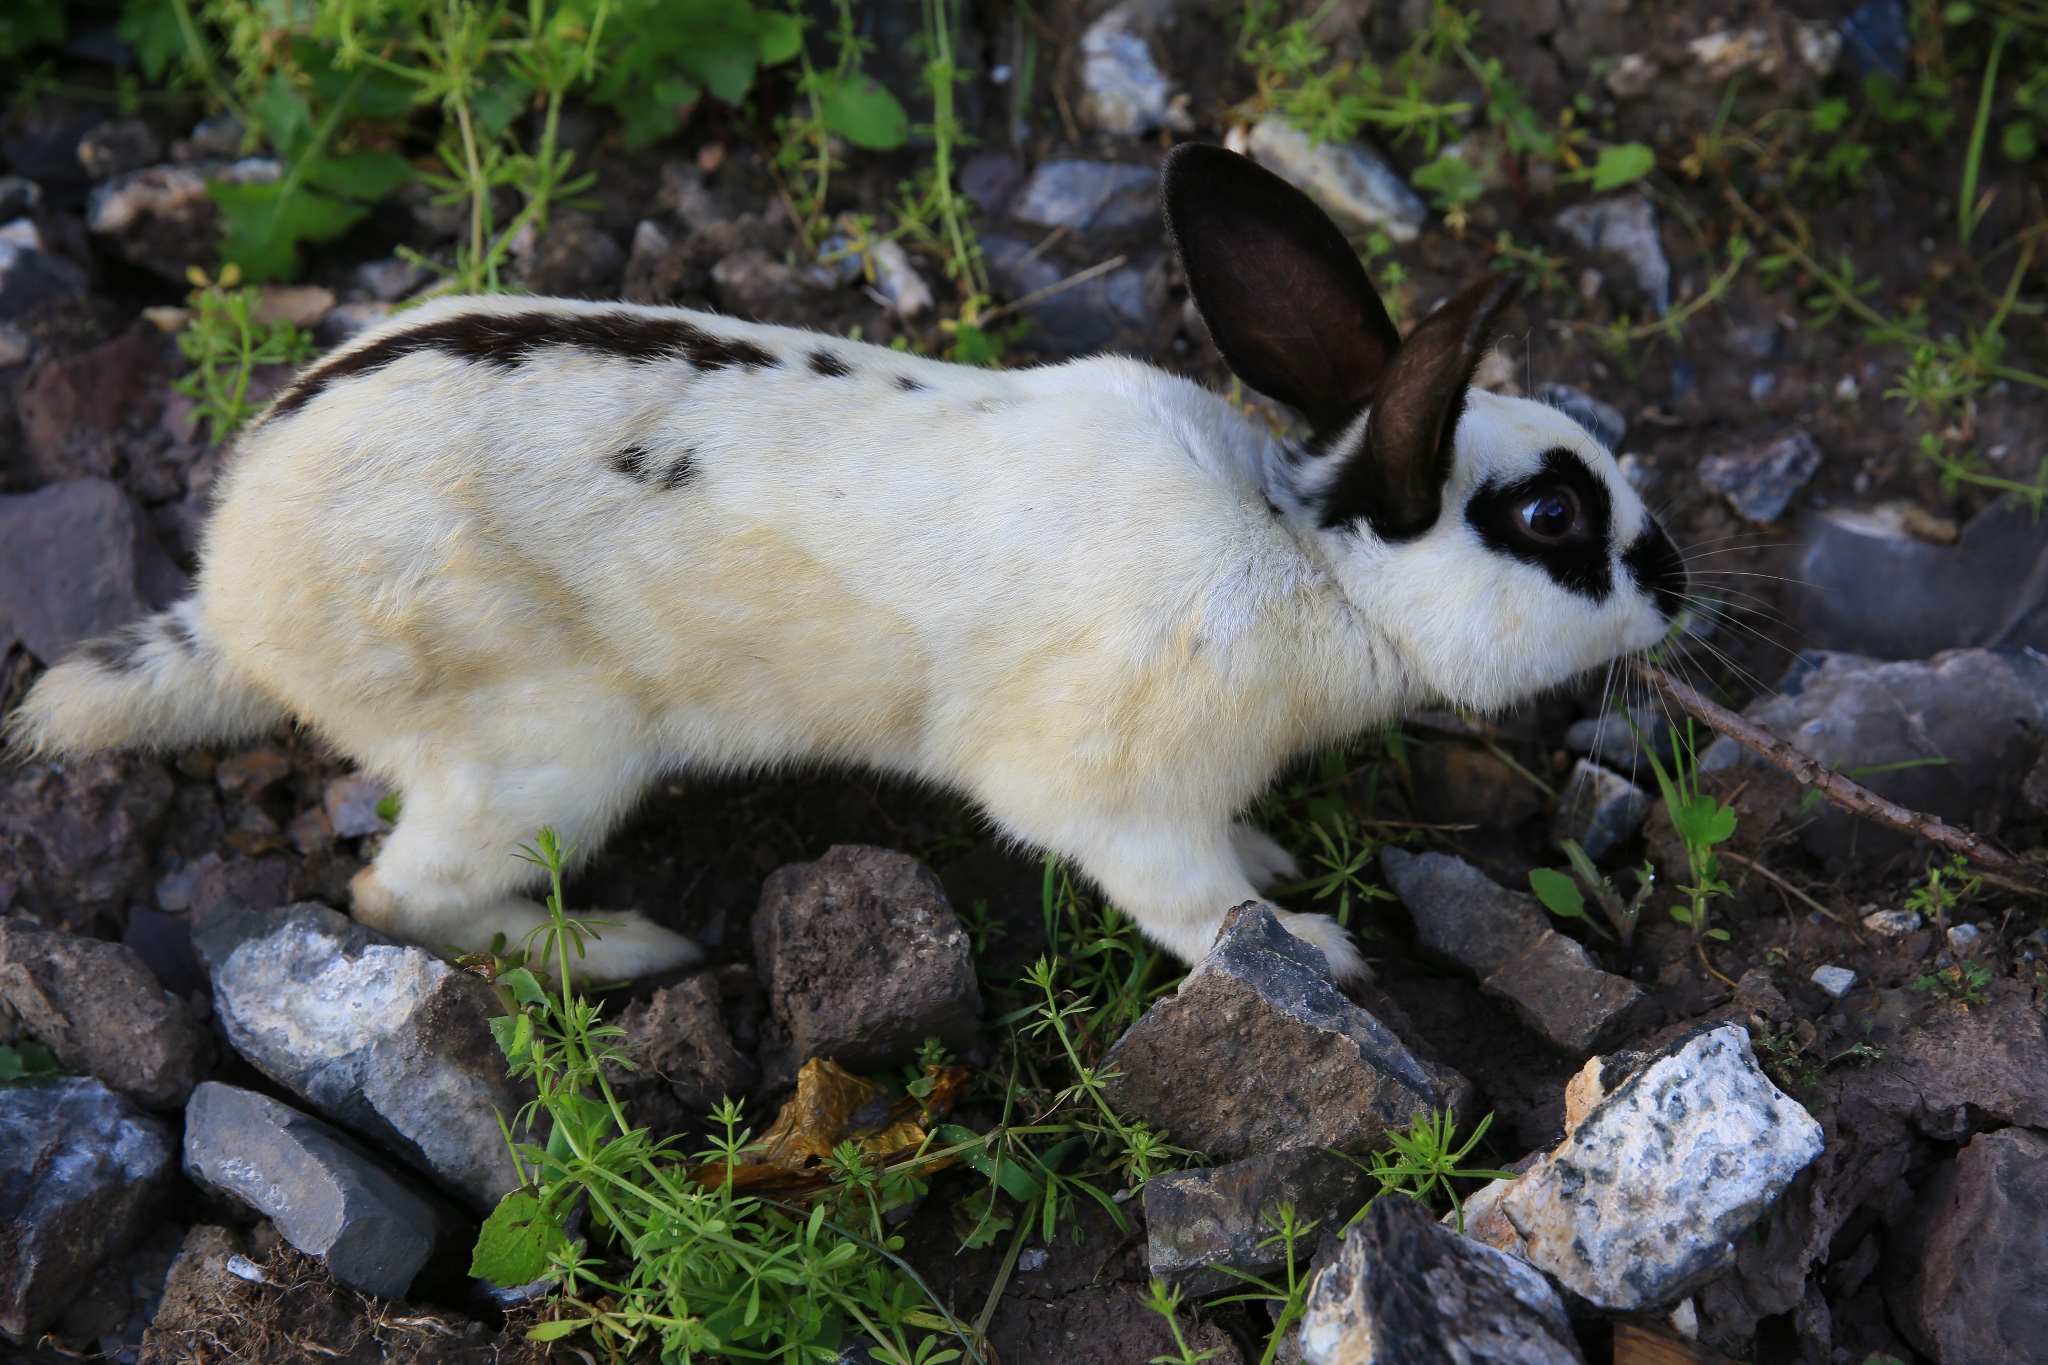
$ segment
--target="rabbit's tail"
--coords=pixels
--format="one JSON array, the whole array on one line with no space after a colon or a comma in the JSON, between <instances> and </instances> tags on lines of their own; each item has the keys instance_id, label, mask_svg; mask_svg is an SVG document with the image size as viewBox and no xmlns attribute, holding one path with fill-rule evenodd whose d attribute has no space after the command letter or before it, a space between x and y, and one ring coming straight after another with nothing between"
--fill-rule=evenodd
<instances>
[{"instance_id":1,"label":"rabbit's tail","mask_svg":"<svg viewBox=\"0 0 2048 1365\"><path fill-rule=\"evenodd\" d=\"M110 749L171 749L256 736L280 720L283 709L232 670L204 631L196 600L188 598L157 614L82 645L38 679L5 726L6 747L21 756L77 756Z\"/></svg>"}]
</instances>

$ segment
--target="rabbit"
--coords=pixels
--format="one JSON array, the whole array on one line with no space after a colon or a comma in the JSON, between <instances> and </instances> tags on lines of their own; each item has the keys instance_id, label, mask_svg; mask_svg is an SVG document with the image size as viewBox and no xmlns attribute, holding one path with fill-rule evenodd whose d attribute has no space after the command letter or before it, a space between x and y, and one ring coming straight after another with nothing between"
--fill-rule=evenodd
<instances>
[{"instance_id":1,"label":"rabbit","mask_svg":"<svg viewBox=\"0 0 2048 1365\"><path fill-rule=\"evenodd\" d=\"M64 659L37 681L8 727L17 749L46 756L235 741L291 719L403 794L402 817L350 891L358 920L424 946L481 950L545 926L535 869L513 855L544 824L589 854L658 779L821 763L857 765L963 792L1010 842L1064 858L1168 952L1199 961L1229 910L1298 871L1286 851L1238 818L1287 761L1431 702L1494 710L1666 636L1686 582L1681 557L1601 445L1561 412L1469 385L1513 287L1498 275L1465 289L1400 336L1341 232L1307 196L1233 151L1184 143L1162 163L1164 217L1196 307L1229 368L1251 388L1300 410L1314 434L1296 442L1191 381L1114 355L1009 371L962 367L825 335L685 310L497 296L440 299L388 320L303 370L236 444L205 531L193 595ZM690 965L696 945L632 912L610 911L579 970L599 982ZM1283 915L1343 979L1366 970L1348 935L1326 915Z\"/></svg>"}]
</instances>

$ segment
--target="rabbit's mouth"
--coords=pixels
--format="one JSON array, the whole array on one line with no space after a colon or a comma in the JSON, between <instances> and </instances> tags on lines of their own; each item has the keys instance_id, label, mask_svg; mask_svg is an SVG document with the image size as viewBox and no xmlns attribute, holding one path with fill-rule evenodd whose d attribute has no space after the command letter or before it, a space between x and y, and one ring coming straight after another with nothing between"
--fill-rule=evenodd
<instances>
[{"instance_id":1,"label":"rabbit's mouth","mask_svg":"<svg viewBox=\"0 0 2048 1365\"><path fill-rule=\"evenodd\" d=\"M1640 590L1652 598L1661 616L1668 621L1677 619L1690 581L1682 557L1675 544L1656 521L1650 520L1644 530L1622 554L1622 564Z\"/></svg>"}]
</instances>

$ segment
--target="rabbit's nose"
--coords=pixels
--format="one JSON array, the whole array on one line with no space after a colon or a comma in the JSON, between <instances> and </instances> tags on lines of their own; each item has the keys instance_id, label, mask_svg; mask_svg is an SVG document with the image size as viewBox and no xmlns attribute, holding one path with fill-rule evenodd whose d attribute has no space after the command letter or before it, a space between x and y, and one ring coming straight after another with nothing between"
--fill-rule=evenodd
<instances>
[{"instance_id":1,"label":"rabbit's nose","mask_svg":"<svg viewBox=\"0 0 2048 1365\"><path fill-rule=\"evenodd\" d=\"M1651 520L1645 529L1622 554L1623 564L1639 588L1653 598L1661 615L1668 619L1675 618L1680 611L1689 580L1682 556L1674 543L1655 520Z\"/></svg>"}]
</instances>

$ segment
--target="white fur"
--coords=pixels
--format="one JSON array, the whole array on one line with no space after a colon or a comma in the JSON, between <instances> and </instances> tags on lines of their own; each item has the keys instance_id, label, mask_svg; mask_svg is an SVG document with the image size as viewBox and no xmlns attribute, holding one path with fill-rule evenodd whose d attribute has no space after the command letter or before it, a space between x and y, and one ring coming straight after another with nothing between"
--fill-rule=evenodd
<instances>
[{"instance_id":1,"label":"white fur","mask_svg":"<svg viewBox=\"0 0 2048 1365\"><path fill-rule=\"evenodd\" d=\"M1290 756L1350 735L1428 699L1493 708L1659 638L1664 622L1616 563L1616 592L1599 606L1559 589L1540 569L1485 550L1458 512L1473 486L1527 472L1553 446L1579 452L1609 485L1623 544L1648 518L1607 453L1569 419L1538 404L1475 392L1458 430L1456 471L1435 529L1406 545L1318 527L1310 501L1329 461L1292 459L1267 430L1201 387L1124 358L1002 373L951 366L872 346L675 310L518 299L454 299L410 312L354 344L466 310L655 313L765 347L780 366L699 370L681 358L643 363L557 348L508 370L425 351L337 384L296 413L270 418L243 437L223 479L190 615L206 669L148 665L120 680L77 658L46 674L15 721L21 738L47 751L190 739L289 714L405 795L402 820L353 890L358 917L425 944L479 948L537 925L533 869L512 854L545 823L587 854L663 774L752 770L800 762L849 763L945 785L973 797L1011 840L1070 859L1156 941L1190 961L1204 953L1227 910L1295 870L1283 850L1232 823ZM594 948L591 977L628 976L694 959L687 941L635 918ZM628 444L663 460L689 450L695 477L676 490L630 480L608 464ZM1357 951L1323 916L1289 921L1351 973ZM822 346L853 367L843 378L815 374L805 357Z\"/></svg>"}]
</instances>

